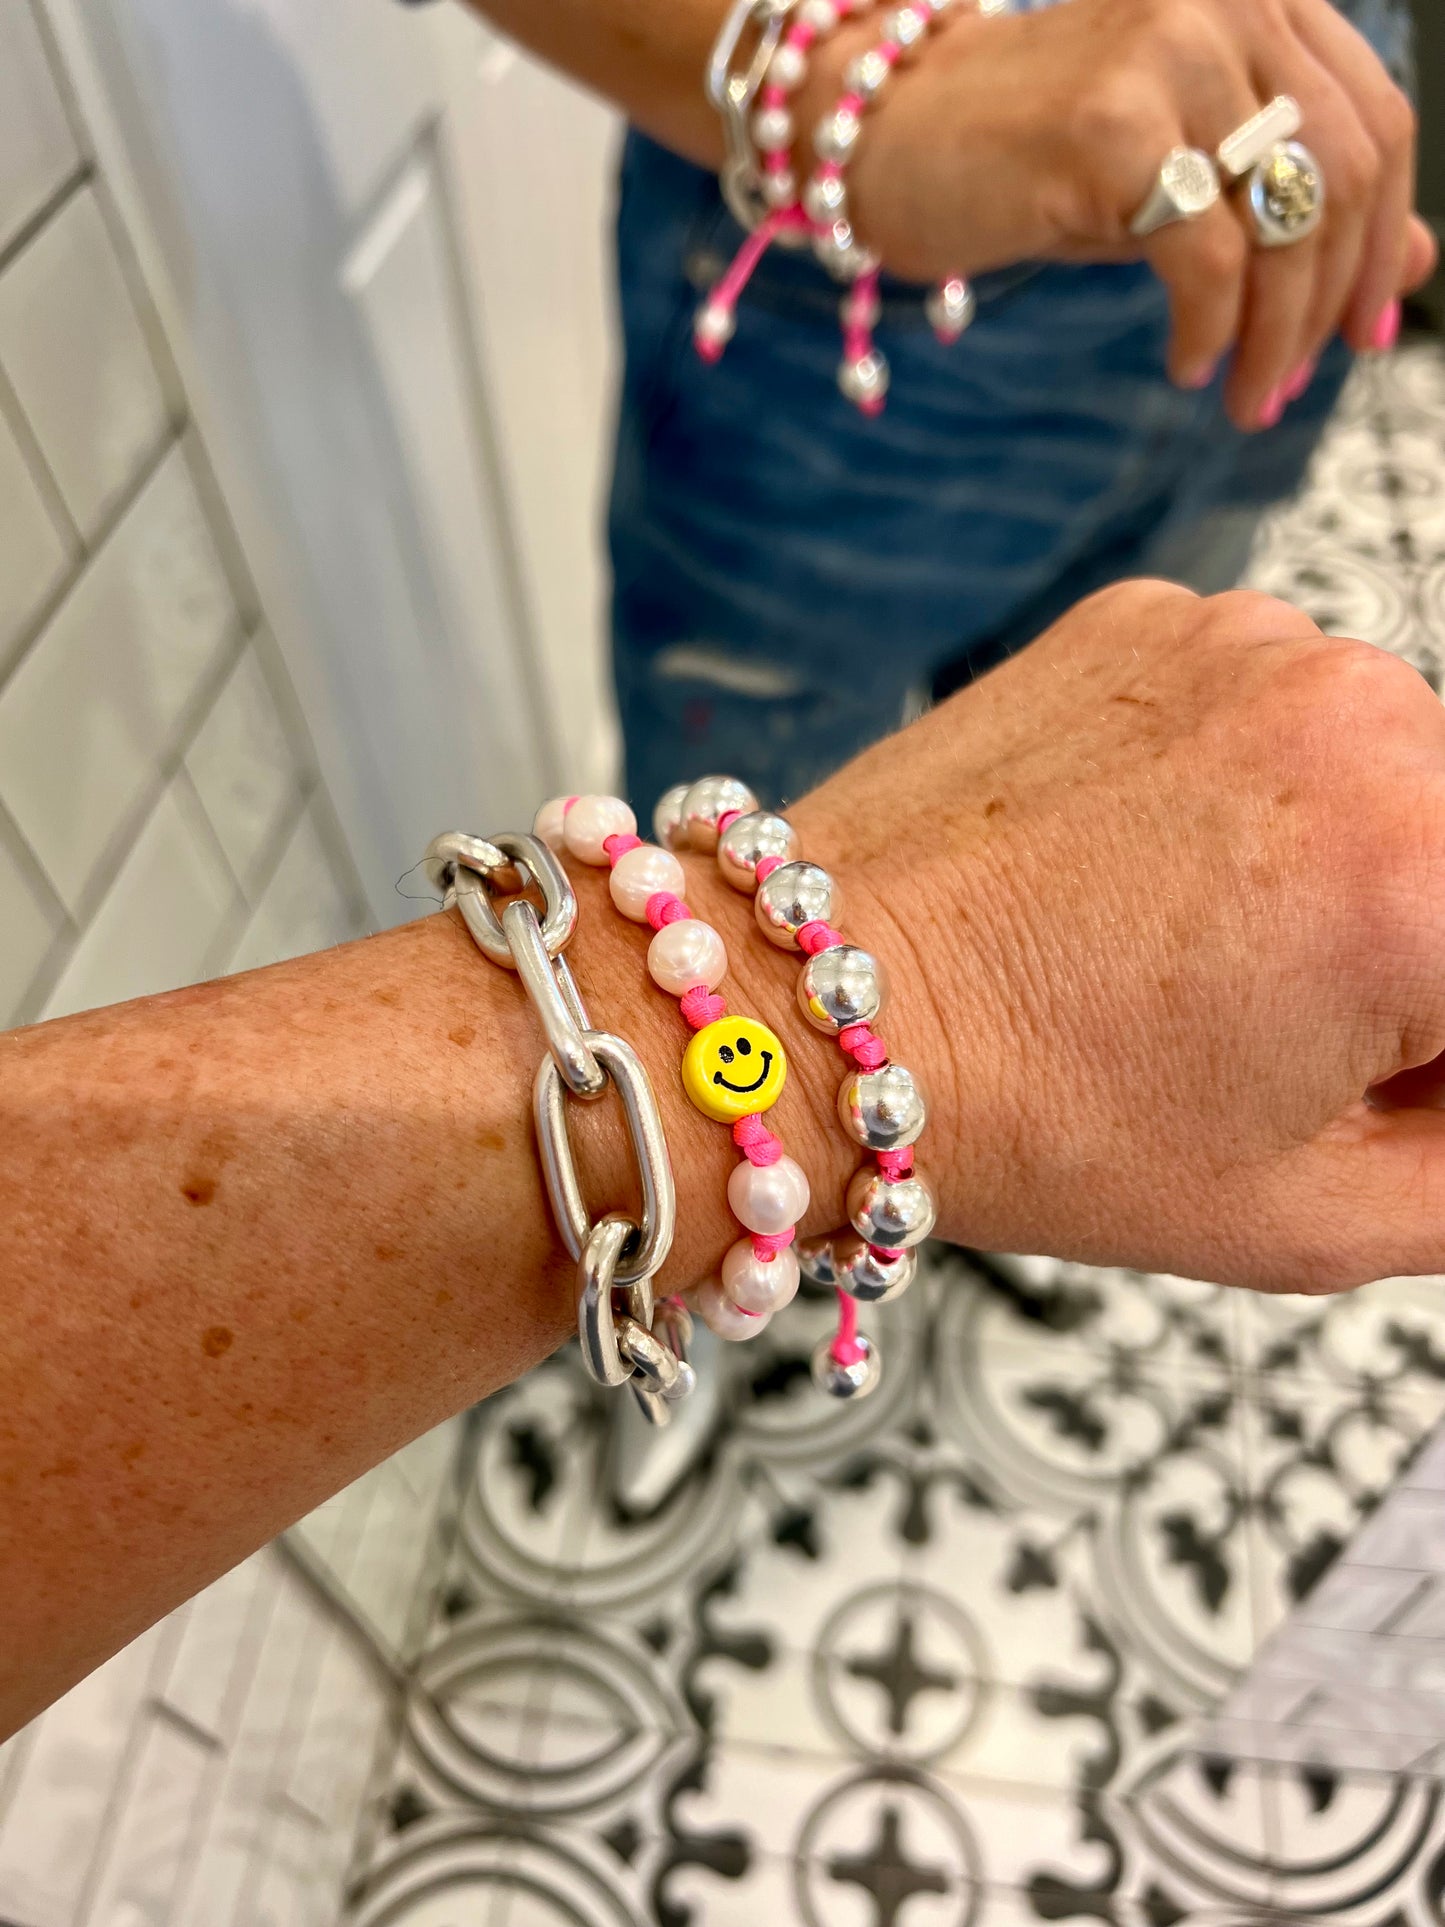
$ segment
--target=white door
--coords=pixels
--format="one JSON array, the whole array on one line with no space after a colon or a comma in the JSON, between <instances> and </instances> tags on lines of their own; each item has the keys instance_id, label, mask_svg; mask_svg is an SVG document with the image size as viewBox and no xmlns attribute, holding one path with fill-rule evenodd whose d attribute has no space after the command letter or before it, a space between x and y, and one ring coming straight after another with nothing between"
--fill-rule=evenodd
<instances>
[{"instance_id":1,"label":"white door","mask_svg":"<svg viewBox=\"0 0 1445 1927\"><path fill-rule=\"evenodd\" d=\"M392 887L437 828L514 825L550 789L605 781L614 747L601 640L600 479L611 359L602 288L612 129L608 115L521 60L451 1L417 10L373 0L51 0L74 61L93 79L91 110L110 126L160 259L146 264L169 297L168 321L270 622L280 638L379 923L407 913Z\"/></svg>"}]
</instances>

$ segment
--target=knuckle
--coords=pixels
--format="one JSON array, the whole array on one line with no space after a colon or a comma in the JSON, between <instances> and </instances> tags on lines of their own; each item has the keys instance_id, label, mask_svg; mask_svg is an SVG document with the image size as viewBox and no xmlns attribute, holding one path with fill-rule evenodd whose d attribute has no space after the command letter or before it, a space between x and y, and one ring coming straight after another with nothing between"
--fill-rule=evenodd
<instances>
[{"instance_id":1,"label":"knuckle","mask_svg":"<svg viewBox=\"0 0 1445 1927\"><path fill-rule=\"evenodd\" d=\"M1407 96L1397 87L1391 86L1382 93L1376 112L1376 122L1379 138L1386 153L1396 161L1411 150L1416 139L1417 121L1415 112Z\"/></svg>"},{"instance_id":2,"label":"knuckle","mask_svg":"<svg viewBox=\"0 0 1445 1927\"><path fill-rule=\"evenodd\" d=\"M1163 150L1158 145L1159 116L1151 88L1141 86L1133 73L1114 69L1099 78L1094 85L1080 90L1072 115L1074 142L1093 166L1113 158L1122 168L1146 155L1154 166Z\"/></svg>"},{"instance_id":3,"label":"knuckle","mask_svg":"<svg viewBox=\"0 0 1445 1927\"><path fill-rule=\"evenodd\" d=\"M1317 626L1293 604L1264 592L1248 589L1233 589L1208 598L1204 606L1209 620L1228 633L1250 642L1320 636Z\"/></svg>"},{"instance_id":4,"label":"knuckle","mask_svg":"<svg viewBox=\"0 0 1445 1927\"><path fill-rule=\"evenodd\" d=\"M1215 283L1228 283L1238 280L1244 272L1248 254L1248 241L1239 225L1226 210L1220 210L1217 218L1211 217L1196 223L1191 237L1194 260L1199 273Z\"/></svg>"},{"instance_id":5,"label":"knuckle","mask_svg":"<svg viewBox=\"0 0 1445 1927\"><path fill-rule=\"evenodd\" d=\"M1359 203L1371 198L1383 171L1381 156L1373 143L1361 132L1352 132L1339 140L1328 169L1329 188L1336 199L1351 203Z\"/></svg>"}]
</instances>

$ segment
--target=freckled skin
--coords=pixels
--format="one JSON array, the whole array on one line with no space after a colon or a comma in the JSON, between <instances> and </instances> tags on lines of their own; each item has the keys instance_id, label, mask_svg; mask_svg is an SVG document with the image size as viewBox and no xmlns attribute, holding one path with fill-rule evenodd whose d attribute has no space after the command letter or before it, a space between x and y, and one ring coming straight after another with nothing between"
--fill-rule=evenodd
<instances>
[{"instance_id":1,"label":"freckled skin","mask_svg":"<svg viewBox=\"0 0 1445 1927\"><path fill-rule=\"evenodd\" d=\"M228 1328L218 1326L208 1328L201 1336L201 1349L208 1358L219 1358L230 1349L234 1341L234 1335Z\"/></svg>"},{"instance_id":2,"label":"freckled skin","mask_svg":"<svg viewBox=\"0 0 1445 1927\"><path fill-rule=\"evenodd\" d=\"M210 1177L197 1175L187 1178L180 1187L182 1196L193 1206L201 1207L209 1205L214 1199L216 1192L216 1181Z\"/></svg>"}]
</instances>

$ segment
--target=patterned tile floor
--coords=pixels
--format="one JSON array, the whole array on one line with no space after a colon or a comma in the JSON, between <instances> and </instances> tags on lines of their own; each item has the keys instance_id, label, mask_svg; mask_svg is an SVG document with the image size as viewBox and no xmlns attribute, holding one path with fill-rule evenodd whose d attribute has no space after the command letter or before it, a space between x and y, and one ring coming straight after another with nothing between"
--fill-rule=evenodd
<instances>
[{"instance_id":1,"label":"patterned tile floor","mask_svg":"<svg viewBox=\"0 0 1445 1927\"><path fill-rule=\"evenodd\" d=\"M1445 1813L1437 1784L1200 1759L1189 1739L1271 1632L1324 1573L1445 1410L1440 1280L1389 1282L1342 1301L1248 1299L1184 1281L1035 1261L991 1265L944 1251L907 1298L871 1316L889 1363L878 1397L855 1408L827 1404L810 1388L806 1359L829 1308L805 1301L754 1344L728 1353L726 1416L704 1459L652 1516L628 1516L612 1495L607 1404L564 1355L478 1414L468 1484L435 1623L352 1885L358 1927L1006 1927L1071 1919L1130 1927L1306 1921L1401 1927L1445 1920ZM1255 578L1326 621L1398 648L1439 680L1431 635L1445 635L1445 355L1421 348L1361 372L1306 498L1263 532Z\"/></svg>"}]
</instances>

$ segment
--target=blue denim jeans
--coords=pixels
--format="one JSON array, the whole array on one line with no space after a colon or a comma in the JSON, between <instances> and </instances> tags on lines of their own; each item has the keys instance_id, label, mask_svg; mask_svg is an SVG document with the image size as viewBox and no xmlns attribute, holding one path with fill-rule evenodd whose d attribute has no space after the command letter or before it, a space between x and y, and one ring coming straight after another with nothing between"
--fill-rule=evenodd
<instances>
[{"instance_id":1,"label":"blue denim jeans","mask_svg":"<svg viewBox=\"0 0 1445 1927\"><path fill-rule=\"evenodd\" d=\"M738 332L719 365L702 364L690 341L700 295L741 239L709 176L634 133L624 155L618 228L619 283L626 356L610 517L615 678L625 737L629 796L644 810L668 784L714 769L739 774L770 802L796 796L899 721L912 694L953 688L1028 642L1080 597L1121 577L1159 573L1211 592L1238 579L1260 511L1297 487L1347 374L1348 354L1336 343L1307 393L1271 432L1247 438L1228 423L1219 389L1183 394L1166 381L1167 308L1161 286L1145 268L1033 266L981 278L976 322L956 346L939 346L924 322L919 290L889 283L878 337L894 369L887 409L877 420L860 417L836 390L838 290L806 255L772 252L741 303ZM1404 17L1391 0L1357 0L1351 11L1398 65L1404 57Z\"/></svg>"}]
</instances>

